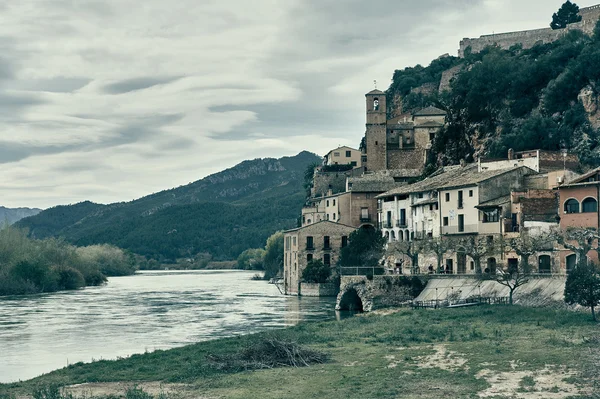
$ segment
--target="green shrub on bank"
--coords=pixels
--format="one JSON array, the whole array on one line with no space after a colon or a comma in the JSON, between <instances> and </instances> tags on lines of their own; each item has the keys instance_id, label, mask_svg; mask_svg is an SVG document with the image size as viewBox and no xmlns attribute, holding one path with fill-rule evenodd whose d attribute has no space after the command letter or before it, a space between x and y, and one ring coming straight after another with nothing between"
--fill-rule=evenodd
<instances>
[{"instance_id":1,"label":"green shrub on bank","mask_svg":"<svg viewBox=\"0 0 600 399\"><path fill-rule=\"evenodd\" d=\"M137 262L133 256L118 248L110 245L97 245L78 248L59 239L52 238L43 240L29 239L23 230L8 227L0 230L0 295L18 295L65 290L72 290L88 286L97 286L105 283L108 276L119 276L133 274L137 267Z\"/></svg>"}]
</instances>

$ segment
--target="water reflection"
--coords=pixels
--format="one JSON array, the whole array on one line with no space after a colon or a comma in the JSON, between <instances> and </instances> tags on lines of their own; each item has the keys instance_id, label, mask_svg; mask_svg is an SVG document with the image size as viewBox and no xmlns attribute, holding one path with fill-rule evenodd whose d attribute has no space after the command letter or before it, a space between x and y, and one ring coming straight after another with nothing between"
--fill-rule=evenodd
<instances>
[{"instance_id":1,"label":"water reflection","mask_svg":"<svg viewBox=\"0 0 600 399\"><path fill-rule=\"evenodd\" d=\"M151 350L172 348L193 342L290 326L302 321L335 319L334 298L302 298L282 296L275 286L259 281L251 281L252 272L234 271L196 271L188 272L169 271L165 272L144 272L135 276L111 278L107 286L87 288L79 291L0 299L0 383L30 378L75 362L96 359L111 359Z\"/></svg>"}]
</instances>

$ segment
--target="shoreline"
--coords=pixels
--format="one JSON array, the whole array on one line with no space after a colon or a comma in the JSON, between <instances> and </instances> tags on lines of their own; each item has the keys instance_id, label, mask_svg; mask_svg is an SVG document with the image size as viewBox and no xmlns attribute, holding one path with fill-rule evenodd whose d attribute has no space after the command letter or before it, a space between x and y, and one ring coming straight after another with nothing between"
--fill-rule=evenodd
<instances>
[{"instance_id":1,"label":"shoreline","mask_svg":"<svg viewBox=\"0 0 600 399\"><path fill-rule=\"evenodd\" d=\"M591 322L588 315L569 311L513 306L484 306L475 308L431 310L394 309L338 321L304 322L294 327L197 343L167 350L159 350L118 360L77 363L30 380L11 384L0 384L0 395L29 395L35 386L58 384L64 386L93 383L99 388L131 386L138 383L149 387L162 385L181 393L182 397L231 398L259 397L264 398L370 397L462 397L481 394L497 388L499 393L521 392L526 388L534 392L547 392L547 398L560 398L585 394L596 381L590 375L589 352L596 350L600 332L598 325ZM274 337L325 354L329 360L322 364L314 364L307 367L277 367L258 370L234 370L218 367L214 360L233 357L255 344ZM502 385L490 372L491 368L506 381L513 381L511 386ZM534 385L523 388L523 381ZM547 386L547 381L554 381L555 386Z\"/></svg>"}]
</instances>

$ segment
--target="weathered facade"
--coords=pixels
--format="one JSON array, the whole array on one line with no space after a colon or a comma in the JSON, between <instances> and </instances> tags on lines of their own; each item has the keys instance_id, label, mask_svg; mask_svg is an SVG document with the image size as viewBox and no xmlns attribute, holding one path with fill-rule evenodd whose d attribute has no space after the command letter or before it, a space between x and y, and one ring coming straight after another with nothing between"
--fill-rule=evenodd
<instances>
[{"instance_id":1,"label":"weathered facade","mask_svg":"<svg viewBox=\"0 0 600 399\"><path fill-rule=\"evenodd\" d=\"M341 248L347 245L349 236L356 228L328 221L323 221L284 232L284 289L286 294L301 295L301 291L302 273L310 260L321 260L326 265L330 265L333 269L338 261Z\"/></svg>"}]
</instances>

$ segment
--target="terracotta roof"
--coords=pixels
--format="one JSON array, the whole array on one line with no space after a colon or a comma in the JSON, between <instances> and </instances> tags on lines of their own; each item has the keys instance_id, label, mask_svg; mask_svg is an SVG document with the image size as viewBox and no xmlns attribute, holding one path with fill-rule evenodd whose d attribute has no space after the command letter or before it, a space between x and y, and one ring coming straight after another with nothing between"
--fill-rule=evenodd
<instances>
[{"instance_id":1,"label":"terracotta roof","mask_svg":"<svg viewBox=\"0 0 600 399\"><path fill-rule=\"evenodd\" d=\"M432 175L422 181L401 187L396 188L378 196L377 198L382 198L397 195L401 195L435 190L441 185L459 174L467 171L472 173L477 171L477 165L472 164L462 168L459 166L452 166L441 169Z\"/></svg>"},{"instance_id":2,"label":"terracotta roof","mask_svg":"<svg viewBox=\"0 0 600 399\"><path fill-rule=\"evenodd\" d=\"M423 109L422 109L414 114L416 116L436 116L447 115L447 112L438 108L431 106L429 106Z\"/></svg>"},{"instance_id":3,"label":"terracotta roof","mask_svg":"<svg viewBox=\"0 0 600 399\"><path fill-rule=\"evenodd\" d=\"M424 127L441 127L445 124L435 121L428 120L423 123L417 124L416 123L415 128Z\"/></svg>"},{"instance_id":4,"label":"terracotta roof","mask_svg":"<svg viewBox=\"0 0 600 399\"><path fill-rule=\"evenodd\" d=\"M356 192L362 192L381 193L391 189L402 183L396 183L392 176L375 173L373 174L365 175L361 177L349 177L348 182L351 187L349 187L349 191Z\"/></svg>"},{"instance_id":5,"label":"terracotta roof","mask_svg":"<svg viewBox=\"0 0 600 399\"><path fill-rule=\"evenodd\" d=\"M482 203L476 206L476 208L484 208L495 207L499 207L504 204L509 203L511 199L510 195L506 195L508 196L504 196L493 199Z\"/></svg>"},{"instance_id":6,"label":"terracotta roof","mask_svg":"<svg viewBox=\"0 0 600 399\"><path fill-rule=\"evenodd\" d=\"M425 206L423 205L437 204L438 202L439 201L435 198L431 198L431 199L424 200L416 203L410 206L412 207Z\"/></svg>"},{"instance_id":7,"label":"terracotta roof","mask_svg":"<svg viewBox=\"0 0 600 399\"><path fill-rule=\"evenodd\" d=\"M355 227L339 223L334 222L327 220L323 220L318 222L309 224L302 227L297 228L284 231L283 234L297 231L313 227L314 226L323 223L330 223L330 224L354 230L356 230L356 228Z\"/></svg>"},{"instance_id":8,"label":"terracotta roof","mask_svg":"<svg viewBox=\"0 0 600 399\"><path fill-rule=\"evenodd\" d=\"M459 175L439 187L441 189L448 189L457 188L465 186L472 186L497 176L522 168L528 169L533 172L535 172L529 168L524 166L514 167L505 169L493 170L486 170L479 172L476 171L477 169L473 172L459 174Z\"/></svg>"},{"instance_id":9,"label":"terracotta roof","mask_svg":"<svg viewBox=\"0 0 600 399\"><path fill-rule=\"evenodd\" d=\"M410 122L401 122L397 123L391 123L393 124L388 123L387 125L387 129L390 130L397 130L395 129L402 130L411 130L415 127L414 123Z\"/></svg>"},{"instance_id":10,"label":"terracotta roof","mask_svg":"<svg viewBox=\"0 0 600 399\"><path fill-rule=\"evenodd\" d=\"M377 89L375 89L367 93L367 95L379 94L382 95L385 93Z\"/></svg>"}]
</instances>

